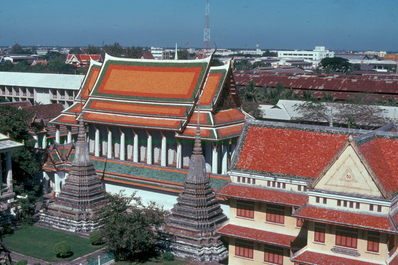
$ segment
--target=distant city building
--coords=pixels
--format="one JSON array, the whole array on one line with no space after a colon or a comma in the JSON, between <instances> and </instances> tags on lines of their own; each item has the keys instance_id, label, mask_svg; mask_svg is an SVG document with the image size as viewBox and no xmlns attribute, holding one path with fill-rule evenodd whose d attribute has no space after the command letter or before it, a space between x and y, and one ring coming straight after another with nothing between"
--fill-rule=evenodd
<instances>
[{"instance_id":1,"label":"distant city building","mask_svg":"<svg viewBox=\"0 0 398 265\"><path fill-rule=\"evenodd\" d=\"M68 54L65 62L66 64L70 64L79 67L85 67L89 66L91 60L99 62L101 59L101 55L97 54Z\"/></svg>"},{"instance_id":2,"label":"distant city building","mask_svg":"<svg viewBox=\"0 0 398 265\"><path fill-rule=\"evenodd\" d=\"M165 59L164 58L164 52L163 48L157 47L151 47L150 50L151 53L154 58L154 59L159 60Z\"/></svg>"},{"instance_id":3,"label":"distant city building","mask_svg":"<svg viewBox=\"0 0 398 265\"><path fill-rule=\"evenodd\" d=\"M313 51L299 50L291 50L285 51L283 50L277 51L277 54L278 58L291 59L296 59L307 60L311 62L316 66L318 65L320 61L324 58L330 57L334 57L336 54L332 51L327 50L324 46L316 46Z\"/></svg>"},{"instance_id":4,"label":"distant city building","mask_svg":"<svg viewBox=\"0 0 398 265\"><path fill-rule=\"evenodd\" d=\"M0 97L9 100L10 102L21 101L29 101L33 104L44 104L59 103L66 107L72 105L74 99L83 80L84 76L82 75L59 74L37 73L13 72L0 72Z\"/></svg>"}]
</instances>

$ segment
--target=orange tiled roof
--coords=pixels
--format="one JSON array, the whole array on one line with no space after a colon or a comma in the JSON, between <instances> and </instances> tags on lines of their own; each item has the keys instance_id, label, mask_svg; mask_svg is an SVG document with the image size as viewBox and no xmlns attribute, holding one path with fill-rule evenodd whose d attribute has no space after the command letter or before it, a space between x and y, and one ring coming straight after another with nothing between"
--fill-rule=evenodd
<instances>
[{"instance_id":1,"label":"orange tiled roof","mask_svg":"<svg viewBox=\"0 0 398 265\"><path fill-rule=\"evenodd\" d=\"M398 173L398 139L391 139L376 137L358 146L359 150L363 155L366 161L376 176L378 180L385 190L390 194L392 194L398 191L398 183L397 179Z\"/></svg>"},{"instance_id":2,"label":"orange tiled roof","mask_svg":"<svg viewBox=\"0 0 398 265\"><path fill-rule=\"evenodd\" d=\"M67 113L63 113L51 121L51 123L63 125L68 125L73 126L77 124L76 117L75 115L65 114Z\"/></svg>"},{"instance_id":3,"label":"orange tiled roof","mask_svg":"<svg viewBox=\"0 0 398 265\"><path fill-rule=\"evenodd\" d=\"M257 186L255 187L230 183L223 187L217 194L220 196L224 196L230 198L234 198L244 200L256 201L272 203L283 205L294 206L301 206L306 204L308 200L307 195L277 190L262 188Z\"/></svg>"},{"instance_id":4,"label":"orange tiled roof","mask_svg":"<svg viewBox=\"0 0 398 265\"><path fill-rule=\"evenodd\" d=\"M348 139L348 135L337 133L306 130L295 128L276 128L258 125L254 124L250 124L245 132L241 147L235 168L238 169L266 173L271 173L312 178L318 177L321 172L332 160L332 159L344 145Z\"/></svg>"},{"instance_id":5,"label":"orange tiled roof","mask_svg":"<svg viewBox=\"0 0 398 265\"><path fill-rule=\"evenodd\" d=\"M100 72L101 67L100 65L92 64L88 72L84 81L83 82L82 89L81 87L80 92L77 98L80 98L87 99L89 95L92 90Z\"/></svg>"},{"instance_id":6,"label":"orange tiled roof","mask_svg":"<svg viewBox=\"0 0 398 265\"><path fill-rule=\"evenodd\" d=\"M273 245L281 247L290 248L291 242L295 240L296 237L288 235L271 232L266 231L258 229L251 228L245 227L229 224L228 224L217 231L223 236L241 239L263 243L270 245Z\"/></svg>"},{"instance_id":7,"label":"orange tiled roof","mask_svg":"<svg viewBox=\"0 0 398 265\"><path fill-rule=\"evenodd\" d=\"M93 123L106 124L110 124L123 126L143 128L161 128L167 130L180 130L183 124L181 120L148 118L148 117L129 116L125 115L109 114L96 113L84 112L82 116L82 119L87 122Z\"/></svg>"},{"instance_id":8,"label":"orange tiled roof","mask_svg":"<svg viewBox=\"0 0 398 265\"><path fill-rule=\"evenodd\" d=\"M306 251L291 259L295 262L305 264L324 265L322 264L335 265L341 265L345 264L354 265L375 265L379 263L373 263L347 258L345 258L333 255L327 255L327 254L310 251Z\"/></svg>"},{"instance_id":9,"label":"orange tiled roof","mask_svg":"<svg viewBox=\"0 0 398 265\"><path fill-rule=\"evenodd\" d=\"M340 210L336 210L323 208L308 205L298 210L295 214L294 212L293 216L305 219L314 220L327 223L331 223L346 226L376 230L379 230L389 232L397 232L387 216L365 214L361 213L357 213Z\"/></svg>"},{"instance_id":10,"label":"orange tiled roof","mask_svg":"<svg viewBox=\"0 0 398 265\"><path fill-rule=\"evenodd\" d=\"M109 100L102 100L90 99L85 106L85 110L106 112L113 113L130 114L153 116L173 117L186 118L191 107L190 106L172 105L163 105L137 103L117 102Z\"/></svg>"}]
</instances>

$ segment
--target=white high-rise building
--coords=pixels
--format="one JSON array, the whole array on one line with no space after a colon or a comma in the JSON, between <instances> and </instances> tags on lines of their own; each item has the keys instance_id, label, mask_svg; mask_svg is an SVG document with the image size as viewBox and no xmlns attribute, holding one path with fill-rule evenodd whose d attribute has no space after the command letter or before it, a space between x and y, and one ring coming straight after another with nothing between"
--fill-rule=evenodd
<instances>
[{"instance_id":1,"label":"white high-rise building","mask_svg":"<svg viewBox=\"0 0 398 265\"><path fill-rule=\"evenodd\" d=\"M324 58L330 57L334 57L335 53L332 51L327 50L324 46L315 46L314 50L310 51L302 50L297 50L279 51L277 52L278 58L285 59L292 59L303 60L312 62L315 66Z\"/></svg>"}]
</instances>

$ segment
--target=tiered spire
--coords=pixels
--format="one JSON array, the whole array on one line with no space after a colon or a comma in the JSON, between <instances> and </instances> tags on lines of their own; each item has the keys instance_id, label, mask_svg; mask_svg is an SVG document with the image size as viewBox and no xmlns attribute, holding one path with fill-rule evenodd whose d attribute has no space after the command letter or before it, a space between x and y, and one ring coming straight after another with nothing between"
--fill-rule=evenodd
<instances>
[{"instance_id":1,"label":"tiered spire","mask_svg":"<svg viewBox=\"0 0 398 265\"><path fill-rule=\"evenodd\" d=\"M41 223L60 229L79 232L89 232L96 229L98 225L94 220L95 212L100 208L105 205L107 201L105 197L105 190L100 180L97 175L93 164L90 159L84 124L80 121L79 128L78 137L75 148L75 154L69 174L65 181L63 188L56 201L50 204L47 211L41 217Z\"/></svg>"},{"instance_id":2,"label":"tiered spire","mask_svg":"<svg viewBox=\"0 0 398 265\"><path fill-rule=\"evenodd\" d=\"M185 182L184 189L177 199L177 203L171 211L171 215L166 219L166 230L172 235L171 250L178 256L192 259L200 261L221 261L227 257L227 251L216 232L219 227L227 218L223 213L221 208L209 183L209 177L206 171L206 165L202 150L200 139L200 129L198 123L193 151L190 162L189 171L186 177Z\"/></svg>"}]
</instances>

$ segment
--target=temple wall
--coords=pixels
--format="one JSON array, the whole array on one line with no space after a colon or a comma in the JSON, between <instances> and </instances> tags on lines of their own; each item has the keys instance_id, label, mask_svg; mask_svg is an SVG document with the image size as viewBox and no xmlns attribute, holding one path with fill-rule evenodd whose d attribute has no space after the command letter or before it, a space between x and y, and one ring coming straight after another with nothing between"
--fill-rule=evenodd
<instances>
[{"instance_id":1,"label":"temple wall","mask_svg":"<svg viewBox=\"0 0 398 265\"><path fill-rule=\"evenodd\" d=\"M138 196L142 198L144 204L147 204L152 201L155 202L159 205L163 206L165 210L171 210L174 205L177 201L177 195L173 195L167 194L151 191L138 189L130 187L124 187L112 184L106 183L105 186L107 192L112 194L116 194L123 190L123 195L129 196L135 193ZM229 206L225 204L220 204L223 211L226 216L229 217Z\"/></svg>"}]
</instances>

